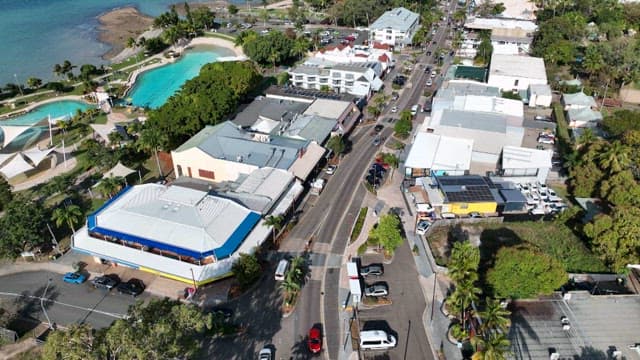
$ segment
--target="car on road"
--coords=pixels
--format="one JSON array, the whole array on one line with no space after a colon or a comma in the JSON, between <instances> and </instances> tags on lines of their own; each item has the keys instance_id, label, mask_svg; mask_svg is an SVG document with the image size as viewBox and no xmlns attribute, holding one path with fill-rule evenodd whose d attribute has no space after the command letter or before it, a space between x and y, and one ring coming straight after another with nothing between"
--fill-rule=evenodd
<instances>
[{"instance_id":1,"label":"car on road","mask_svg":"<svg viewBox=\"0 0 640 360\"><path fill-rule=\"evenodd\" d=\"M82 284L87 279L86 275L82 274L78 272L67 272L63 277L63 281L69 283L78 284Z\"/></svg>"},{"instance_id":2,"label":"car on road","mask_svg":"<svg viewBox=\"0 0 640 360\"><path fill-rule=\"evenodd\" d=\"M371 276L382 276L384 273L384 269L382 265L380 264L371 264L360 268L360 275L364 277Z\"/></svg>"},{"instance_id":3,"label":"car on road","mask_svg":"<svg viewBox=\"0 0 640 360\"><path fill-rule=\"evenodd\" d=\"M380 136L376 136L373 141L373 146L379 146L381 144L381 140Z\"/></svg>"},{"instance_id":4,"label":"car on road","mask_svg":"<svg viewBox=\"0 0 640 360\"><path fill-rule=\"evenodd\" d=\"M273 360L273 354L271 349L267 347L264 347L260 350L258 360Z\"/></svg>"},{"instance_id":5,"label":"car on road","mask_svg":"<svg viewBox=\"0 0 640 360\"><path fill-rule=\"evenodd\" d=\"M430 75L431 78L435 78L437 74L438 73L434 70L433 69Z\"/></svg>"},{"instance_id":6,"label":"car on road","mask_svg":"<svg viewBox=\"0 0 640 360\"><path fill-rule=\"evenodd\" d=\"M424 235L429 227L430 227L431 223L425 220L421 220L418 224L416 230L416 234L423 235Z\"/></svg>"},{"instance_id":7,"label":"car on road","mask_svg":"<svg viewBox=\"0 0 640 360\"><path fill-rule=\"evenodd\" d=\"M376 126L375 124L374 131L377 133L381 132L383 130L384 126L385 125L379 124L377 124Z\"/></svg>"},{"instance_id":8,"label":"car on road","mask_svg":"<svg viewBox=\"0 0 640 360\"><path fill-rule=\"evenodd\" d=\"M368 175L366 178L367 183L372 186L379 186L381 183L381 179L380 177L376 177L372 175Z\"/></svg>"},{"instance_id":9,"label":"car on road","mask_svg":"<svg viewBox=\"0 0 640 360\"><path fill-rule=\"evenodd\" d=\"M96 289L103 289L110 290L115 287L120 283L120 279L118 275L114 274L109 274L107 275L106 275L95 278L91 281L93 285Z\"/></svg>"},{"instance_id":10,"label":"car on road","mask_svg":"<svg viewBox=\"0 0 640 360\"><path fill-rule=\"evenodd\" d=\"M431 51L427 51L426 54L426 56L431 56L432 54L432 52Z\"/></svg>"},{"instance_id":11,"label":"car on road","mask_svg":"<svg viewBox=\"0 0 640 360\"><path fill-rule=\"evenodd\" d=\"M419 106L418 104L411 106L410 112L412 116L416 116L417 112L418 112Z\"/></svg>"},{"instance_id":12,"label":"car on road","mask_svg":"<svg viewBox=\"0 0 640 360\"><path fill-rule=\"evenodd\" d=\"M399 94L397 92L393 92L392 95L392 101L397 101L399 98Z\"/></svg>"},{"instance_id":13,"label":"car on road","mask_svg":"<svg viewBox=\"0 0 640 360\"><path fill-rule=\"evenodd\" d=\"M396 113L398 111L398 107L394 105L391 109L392 114L393 113Z\"/></svg>"},{"instance_id":14,"label":"car on road","mask_svg":"<svg viewBox=\"0 0 640 360\"><path fill-rule=\"evenodd\" d=\"M365 288L365 296L372 297L385 297L389 295L388 286L384 283L379 283L371 285Z\"/></svg>"},{"instance_id":15,"label":"car on road","mask_svg":"<svg viewBox=\"0 0 640 360\"><path fill-rule=\"evenodd\" d=\"M322 341L321 332L320 330L316 325L309 330L309 336L307 341L307 345L310 352L315 354L321 352L322 348Z\"/></svg>"},{"instance_id":16,"label":"car on road","mask_svg":"<svg viewBox=\"0 0 640 360\"><path fill-rule=\"evenodd\" d=\"M426 86L429 87L431 87L433 84L432 79L428 79L426 82Z\"/></svg>"},{"instance_id":17,"label":"car on road","mask_svg":"<svg viewBox=\"0 0 640 360\"><path fill-rule=\"evenodd\" d=\"M335 165L328 165L325 171L326 174L329 175L333 175L337 169L337 166Z\"/></svg>"},{"instance_id":18,"label":"car on road","mask_svg":"<svg viewBox=\"0 0 640 360\"><path fill-rule=\"evenodd\" d=\"M125 282L121 283L116 287L117 291L121 294L125 294L134 296L134 297L139 295L144 291L145 287L144 283L140 279L133 278Z\"/></svg>"}]
</instances>

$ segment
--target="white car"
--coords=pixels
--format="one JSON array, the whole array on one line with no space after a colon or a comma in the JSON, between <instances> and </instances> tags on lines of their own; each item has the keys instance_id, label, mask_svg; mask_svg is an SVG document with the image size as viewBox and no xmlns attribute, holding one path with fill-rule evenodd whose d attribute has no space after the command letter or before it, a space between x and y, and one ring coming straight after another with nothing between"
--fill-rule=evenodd
<instances>
[{"instance_id":1,"label":"white car","mask_svg":"<svg viewBox=\"0 0 640 360\"><path fill-rule=\"evenodd\" d=\"M419 105L418 106L417 104L412 106L410 111L412 116L416 116L416 115L418 111Z\"/></svg>"},{"instance_id":2,"label":"white car","mask_svg":"<svg viewBox=\"0 0 640 360\"><path fill-rule=\"evenodd\" d=\"M539 207L537 207L533 209L528 212L532 215L545 215L546 213L544 209Z\"/></svg>"},{"instance_id":3,"label":"white car","mask_svg":"<svg viewBox=\"0 0 640 360\"><path fill-rule=\"evenodd\" d=\"M431 78L435 78L437 74L438 73L434 70L433 70L430 75Z\"/></svg>"},{"instance_id":4,"label":"white car","mask_svg":"<svg viewBox=\"0 0 640 360\"><path fill-rule=\"evenodd\" d=\"M539 136L537 140L538 143L547 144L555 144L555 142L554 138L546 136Z\"/></svg>"},{"instance_id":5,"label":"white car","mask_svg":"<svg viewBox=\"0 0 640 360\"><path fill-rule=\"evenodd\" d=\"M267 347L264 347L264 348L260 350L258 359L261 360L273 360L273 354L271 349Z\"/></svg>"},{"instance_id":6,"label":"white car","mask_svg":"<svg viewBox=\"0 0 640 360\"><path fill-rule=\"evenodd\" d=\"M422 235L426 235L425 234L427 230L430 226L431 224L427 221L423 220L418 223L416 231L416 234Z\"/></svg>"},{"instance_id":7,"label":"white car","mask_svg":"<svg viewBox=\"0 0 640 360\"><path fill-rule=\"evenodd\" d=\"M433 83L431 79L428 79L426 82L426 86L427 86L429 87L433 85Z\"/></svg>"},{"instance_id":8,"label":"white car","mask_svg":"<svg viewBox=\"0 0 640 360\"><path fill-rule=\"evenodd\" d=\"M388 296L388 289L387 285L383 283L378 283L380 284L376 284L366 287L365 290L365 296L372 297L384 297Z\"/></svg>"},{"instance_id":9,"label":"white car","mask_svg":"<svg viewBox=\"0 0 640 360\"><path fill-rule=\"evenodd\" d=\"M547 186L546 184L542 183L538 183L538 187L540 192L542 193L543 192L547 192L548 187Z\"/></svg>"},{"instance_id":10,"label":"white car","mask_svg":"<svg viewBox=\"0 0 640 360\"><path fill-rule=\"evenodd\" d=\"M391 109L391 110L392 113L396 113L398 111L398 107L397 106L393 106Z\"/></svg>"},{"instance_id":11,"label":"white car","mask_svg":"<svg viewBox=\"0 0 640 360\"><path fill-rule=\"evenodd\" d=\"M329 175L333 175L337 169L337 166L335 165L330 165L326 167L325 173Z\"/></svg>"}]
</instances>

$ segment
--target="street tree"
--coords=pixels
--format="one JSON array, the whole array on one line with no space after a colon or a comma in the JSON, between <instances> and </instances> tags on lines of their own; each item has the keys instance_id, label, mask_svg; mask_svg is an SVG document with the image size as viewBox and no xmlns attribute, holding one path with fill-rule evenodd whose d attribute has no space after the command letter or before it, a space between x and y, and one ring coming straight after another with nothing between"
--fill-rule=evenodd
<instances>
[{"instance_id":1,"label":"street tree","mask_svg":"<svg viewBox=\"0 0 640 360\"><path fill-rule=\"evenodd\" d=\"M475 348L475 352L472 356L472 360L507 360L510 353L510 342L504 333L497 332L482 336L475 336L472 340L472 344Z\"/></svg>"},{"instance_id":2,"label":"street tree","mask_svg":"<svg viewBox=\"0 0 640 360\"><path fill-rule=\"evenodd\" d=\"M262 270L257 258L254 254L241 253L238 259L234 263L232 267L232 271L241 287L245 289L257 281L260 277L262 273Z\"/></svg>"},{"instance_id":3,"label":"street tree","mask_svg":"<svg viewBox=\"0 0 640 360\"><path fill-rule=\"evenodd\" d=\"M283 228L283 224L284 218L280 215L269 215L271 216L266 217L264 222L263 225L269 227L271 227L272 231L272 236L274 243L276 240L276 234Z\"/></svg>"},{"instance_id":4,"label":"street tree","mask_svg":"<svg viewBox=\"0 0 640 360\"><path fill-rule=\"evenodd\" d=\"M71 205L60 206L53 210L52 215L52 219L59 228L63 225L67 225L74 234L75 232L75 227L81 220L83 216L82 211L79 206L74 204L69 204Z\"/></svg>"},{"instance_id":5,"label":"street tree","mask_svg":"<svg viewBox=\"0 0 640 360\"><path fill-rule=\"evenodd\" d=\"M477 273L480 260L480 253L478 248L474 246L468 241L461 242L456 242L453 247L448 265L448 272L451 279L456 283L464 281L468 281L475 282L478 278L478 273Z\"/></svg>"},{"instance_id":6,"label":"street tree","mask_svg":"<svg viewBox=\"0 0 640 360\"><path fill-rule=\"evenodd\" d=\"M42 204L36 203L28 199L20 197L15 197L4 209L4 216L0 217L0 257L9 258L17 256L20 252L38 245L42 244L46 228L45 220L46 216L45 209Z\"/></svg>"},{"instance_id":7,"label":"street tree","mask_svg":"<svg viewBox=\"0 0 640 360\"><path fill-rule=\"evenodd\" d=\"M331 150L335 156L337 156L345 151L346 146L342 135L335 135L337 136L333 136L328 140L326 145L327 149Z\"/></svg>"},{"instance_id":8,"label":"street tree","mask_svg":"<svg viewBox=\"0 0 640 360\"><path fill-rule=\"evenodd\" d=\"M482 325L481 329L484 334L495 332L505 332L508 328L510 324L510 319L509 319L511 312L503 307L499 300L488 298L484 310L479 312L478 314L482 321Z\"/></svg>"},{"instance_id":9,"label":"street tree","mask_svg":"<svg viewBox=\"0 0 640 360\"><path fill-rule=\"evenodd\" d=\"M411 132L412 128L412 120L413 116L409 110L403 110L400 114L400 118L394 126L394 131L397 136L401 138L407 138Z\"/></svg>"},{"instance_id":10,"label":"street tree","mask_svg":"<svg viewBox=\"0 0 640 360\"><path fill-rule=\"evenodd\" d=\"M537 296L550 294L564 284L567 280L567 273L558 261L546 254L528 247L503 247L496 254L494 266L487 272L487 281L492 287L496 297L507 298L529 298Z\"/></svg>"},{"instance_id":11,"label":"street tree","mask_svg":"<svg viewBox=\"0 0 640 360\"><path fill-rule=\"evenodd\" d=\"M42 349L42 359L61 359L76 360L99 359L98 351L99 339L95 336L94 331L88 323L82 324L73 324L64 330L58 330L50 333Z\"/></svg>"},{"instance_id":12,"label":"street tree","mask_svg":"<svg viewBox=\"0 0 640 360\"><path fill-rule=\"evenodd\" d=\"M387 255L392 256L396 250L402 243L404 239L403 239L400 226L400 220L396 214L387 214L382 216L381 216L377 226L370 231L369 237L380 244L384 249Z\"/></svg>"}]
</instances>

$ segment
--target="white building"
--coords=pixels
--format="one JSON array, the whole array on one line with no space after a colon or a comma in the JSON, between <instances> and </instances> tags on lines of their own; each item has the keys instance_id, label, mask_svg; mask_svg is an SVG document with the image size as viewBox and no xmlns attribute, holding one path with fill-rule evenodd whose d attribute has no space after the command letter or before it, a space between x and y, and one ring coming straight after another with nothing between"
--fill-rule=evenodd
<instances>
[{"instance_id":1,"label":"white building","mask_svg":"<svg viewBox=\"0 0 640 360\"><path fill-rule=\"evenodd\" d=\"M374 41L394 46L403 47L407 45L411 45L413 37L419 26L419 14L410 11L402 7L387 11L382 15L372 24L369 27L370 38Z\"/></svg>"},{"instance_id":2,"label":"white building","mask_svg":"<svg viewBox=\"0 0 640 360\"><path fill-rule=\"evenodd\" d=\"M542 150L512 146L504 146L502 154L500 172L501 176L514 183L527 183L534 179L540 183L545 184L549 172L552 166L552 162L553 150Z\"/></svg>"},{"instance_id":3,"label":"white building","mask_svg":"<svg viewBox=\"0 0 640 360\"><path fill-rule=\"evenodd\" d=\"M552 91L549 85L535 84L529 85L528 94L528 107L550 107L552 100Z\"/></svg>"},{"instance_id":4,"label":"white building","mask_svg":"<svg viewBox=\"0 0 640 360\"><path fill-rule=\"evenodd\" d=\"M504 4L505 11L498 15L502 18L536 21L536 15L535 13L538 8L534 2L518 0L502 0L498 1L491 1L492 4L499 3L497 2ZM478 6L489 0L475 0Z\"/></svg>"},{"instance_id":5,"label":"white building","mask_svg":"<svg viewBox=\"0 0 640 360\"><path fill-rule=\"evenodd\" d=\"M531 84L547 84L547 80L546 71L543 58L525 56L496 54L492 54L488 81L488 85L500 88L503 91L512 91L518 93L526 92Z\"/></svg>"},{"instance_id":6,"label":"white building","mask_svg":"<svg viewBox=\"0 0 640 360\"><path fill-rule=\"evenodd\" d=\"M526 20L502 18L490 18L470 17L465 21L464 27L471 30L489 30L493 31L497 29L521 29L527 34L533 35L538 27L534 21Z\"/></svg>"},{"instance_id":7,"label":"white building","mask_svg":"<svg viewBox=\"0 0 640 360\"><path fill-rule=\"evenodd\" d=\"M394 62L393 57L393 53L388 45L376 43L372 46L356 45L341 45L333 47L328 47L320 50L305 60L304 65L323 67L330 67L339 64L347 64L373 62L380 62L382 73L386 73L389 68L393 66Z\"/></svg>"},{"instance_id":8,"label":"white building","mask_svg":"<svg viewBox=\"0 0 640 360\"><path fill-rule=\"evenodd\" d=\"M493 48L493 53L507 55L525 55L529 54L531 44L533 40L533 34L526 30L519 28L510 29L500 28L492 29L491 37L491 41Z\"/></svg>"},{"instance_id":9,"label":"white building","mask_svg":"<svg viewBox=\"0 0 640 360\"><path fill-rule=\"evenodd\" d=\"M325 87L339 93L347 93L362 97L368 97L374 92L378 92L384 84L380 77L383 75L381 63L377 62L366 62L364 63L341 64L325 67L313 66L305 65L297 66L289 70L290 78L292 84L297 87L320 90Z\"/></svg>"},{"instance_id":10,"label":"white building","mask_svg":"<svg viewBox=\"0 0 640 360\"><path fill-rule=\"evenodd\" d=\"M473 140L439 135L431 133L422 132L418 132L415 137L409 153L405 162L406 176L417 177L436 175L464 175L469 171L471 160L473 144Z\"/></svg>"}]
</instances>

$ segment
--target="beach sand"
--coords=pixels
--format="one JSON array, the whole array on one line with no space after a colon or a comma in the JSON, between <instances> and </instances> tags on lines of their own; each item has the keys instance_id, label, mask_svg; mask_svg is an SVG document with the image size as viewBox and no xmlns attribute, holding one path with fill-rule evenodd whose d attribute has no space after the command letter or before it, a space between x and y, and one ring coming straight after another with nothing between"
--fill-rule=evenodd
<instances>
[{"instance_id":1,"label":"beach sand","mask_svg":"<svg viewBox=\"0 0 640 360\"><path fill-rule=\"evenodd\" d=\"M142 14L136 9L132 7L128 7L113 10L98 17L100 24L99 28L100 32L99 37L100 41L109 45L113 48L102 56L105 59L110 59L120 53L126 46L127 39L131 37L135 39L153 24L153 18Z\"/></svg>"}]
</instances>

